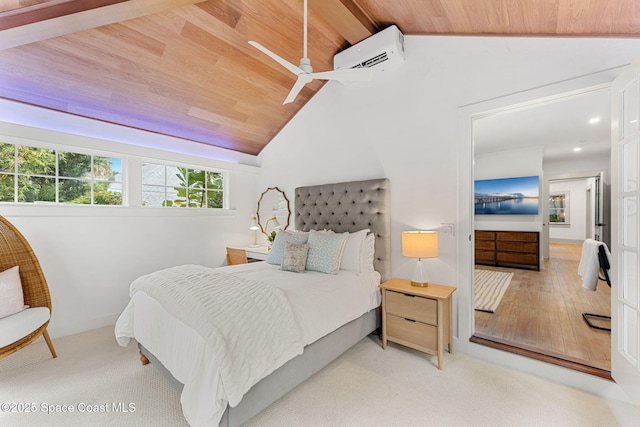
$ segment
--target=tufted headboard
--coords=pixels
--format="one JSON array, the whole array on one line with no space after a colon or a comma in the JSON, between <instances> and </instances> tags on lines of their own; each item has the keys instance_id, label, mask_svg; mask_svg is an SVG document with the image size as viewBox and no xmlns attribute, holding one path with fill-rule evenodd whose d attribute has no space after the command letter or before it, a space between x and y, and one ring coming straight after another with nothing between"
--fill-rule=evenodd
<instances>
[{"instance_id":1,"label":"tufted headboard","mask_svg":"<svg viewBox=\"0 0 640 427\"><path fill-rule=\"evenodd\" d=\"M295 226L297 230L303 231L328 229L337 232L353 232L368 228L376 237L374 267L381 275L382 281L389 280L391 272L391 250L390 185L389 179L371 179L373 180L357 181L301 187L295 188Z\"/></svg>"}]
</instances>

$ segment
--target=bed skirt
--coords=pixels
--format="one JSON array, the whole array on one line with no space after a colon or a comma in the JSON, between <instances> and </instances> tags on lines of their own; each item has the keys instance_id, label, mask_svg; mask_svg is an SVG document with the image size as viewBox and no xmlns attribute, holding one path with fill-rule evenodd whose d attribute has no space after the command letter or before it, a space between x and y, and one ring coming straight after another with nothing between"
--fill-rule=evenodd
<instances>
[{"instance_id":1,"label":"bed skirt","mask_svg":"<svg viewBox=\"0 0 640 427\"><path fill-rule=\"evenodd\" d=\"M223 427L236 427L247 421L327 365L347 350L380 327L381 323L380 307L374 309L305 347L303 353L292 359L256 384L245 394L239 404L235 407L227 407L219 425ZM139 343L140 350L159 371L166 377L169 382L177 391L181 392L183 387L159 361L156 357Z\"/></svg>"}]
</instances>

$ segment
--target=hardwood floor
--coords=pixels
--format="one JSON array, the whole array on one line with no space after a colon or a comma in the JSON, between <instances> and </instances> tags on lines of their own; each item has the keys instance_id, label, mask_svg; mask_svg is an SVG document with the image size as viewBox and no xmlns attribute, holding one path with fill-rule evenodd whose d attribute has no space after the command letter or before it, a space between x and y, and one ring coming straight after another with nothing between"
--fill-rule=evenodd
<instances>
[{"instance_id":1,"label":"hardwood floor","mask_svg":"<svg viewBox=\"0 0 640 427\"><path fill-rule=\"evenodd\" d=\"M582 318L582 312L610 315L610 287L603 281L599 281L597 291L592 292L582 288L582 281L577 272L581 254L581 244L550 243L550 258L545 260L544 267L539 271L476 265L476 268L513 272L514 276L502 300L494 313L475 311L475 331L477 337L532 352L610 372L611 364L611 337L609 332L589 328ZM610 327L608 322L602 326Z\"/></svg>"}]
</instances>

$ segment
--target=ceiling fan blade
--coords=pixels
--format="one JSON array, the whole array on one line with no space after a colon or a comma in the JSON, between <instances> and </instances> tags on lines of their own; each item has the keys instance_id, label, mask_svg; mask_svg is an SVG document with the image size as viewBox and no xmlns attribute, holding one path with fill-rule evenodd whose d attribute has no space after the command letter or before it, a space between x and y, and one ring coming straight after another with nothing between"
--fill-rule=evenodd
<instances>
[{"instance_id":1,"label":"ceiling fan blade","mask_svg":"<svg viewBox=\"0 0 640 427\"><path fill-rule=\"evenodd\" d=\"M298 76L296 82L289 93L283 104L287 104L293 102L306 83L310 82L312 79L309 74L303 74Z\"/></svg>"},{"instance_id":2,"label":"ceiling fan blade","mask_svg":"<svg viewBox=\"0 0 640 427\"><path fill-rule=\"evenodd\" d=\"M372 80L373 72L371 68L354 68L352 69L343 69L331 71L323 72L311 73L311 76L315 79L337 80L344 81L368 81Z\"/></svg>"},{"instance_id":3,"label":"ceiling fan blade","mask_svg":"<svg viewBox=\"0 0 640 427\"><path fill-rule=\"evenodd\" d=\"M281 65L294 74L298 75L305 72L303 70L282 58L276 54L272 52L257 42L253 41L249 41L248 43L270 57L276 61Z\"/></svg>"}]
</instances>

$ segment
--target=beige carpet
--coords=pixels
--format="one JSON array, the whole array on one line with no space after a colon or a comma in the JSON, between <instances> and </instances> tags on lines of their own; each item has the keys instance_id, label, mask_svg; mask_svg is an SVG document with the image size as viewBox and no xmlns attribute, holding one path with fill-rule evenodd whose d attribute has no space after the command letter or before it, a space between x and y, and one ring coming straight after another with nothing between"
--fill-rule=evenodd
<instances>
[{"instance_id":1,"label":"beige carpet","mask_svg":"<svg viewBox=\"0 0 640 427\"><path fill-rule=\"evenodd\" d=\"M500 272L491 270L474 269L474 310L492 313L496 310L513 277L513 273Z\"/></svg>"},{"instance_id":2,"label":"beige carpet","mask_svg":"<svg viewBox=\"0 0 640 427\"><path fill-rule=\"evenodd\" d=\"M500 367L457 353L445 354L443 371L436 369L436 358L392 343L383 351L377 337L372 336L365 339L319 373L247 423L246 427L331 426L454 426L526 427L531 426L585 427L638 426L640 408L622 402L606 400L585 392ZM54 340L59 357L53 360L42 341L0 361L0 403L33 403L37 409L35 413L0 413L0 426L35 426L58 427L87 426L179 427L187 425L181 414L178 395L152 366L144 367L139 363L135 346L120 348L113 337L112 328L103 328L90 332ZM65 404L75 412L42 413L43 406L61 411ZM88 406L109 408L107 412L78 412ZM135 411L115 412L113 404L128 408L132 403Z\"/></svg>"}]
</instances>

